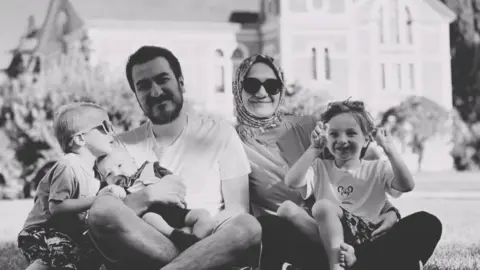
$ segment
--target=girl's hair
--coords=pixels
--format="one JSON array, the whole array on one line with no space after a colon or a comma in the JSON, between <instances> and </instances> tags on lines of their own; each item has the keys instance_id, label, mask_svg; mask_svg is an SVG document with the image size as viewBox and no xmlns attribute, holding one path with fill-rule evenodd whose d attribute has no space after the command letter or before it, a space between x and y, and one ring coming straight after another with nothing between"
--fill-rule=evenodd
<instances>
[{"instance_id":1,"label":"girl's hair","mask_svg":"<svg viewBox=\"0 0 480 270\"><path fill-rule=\"evenodd\" d=\"M363 134L369 139L369 143L372 140L371 135L374 129L374 123L373 118L370 113L366 111L363 101L351 101L348 99L344 101L338 101L329 103L325 112L321 114L321 120L324 124L328 122L334 117L341 114L346 113L350 114L356 120L360 127ZM328 159L332 159L333 156L326 147L323 154L321 158ZM363 158L367 149L369 144L361 150L360 158Z\"/></svg>"}]
</instances>

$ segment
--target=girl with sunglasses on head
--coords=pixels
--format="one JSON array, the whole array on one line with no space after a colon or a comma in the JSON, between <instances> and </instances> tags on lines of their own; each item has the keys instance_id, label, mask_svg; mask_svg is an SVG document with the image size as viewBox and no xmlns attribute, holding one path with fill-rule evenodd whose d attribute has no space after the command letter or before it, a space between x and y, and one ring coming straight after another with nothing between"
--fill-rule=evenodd
<instances>
[{"instance_id":1,"label":"girl with sunglasses on head","mask_svg":"<svg viewBox=\"0 0 480 270\"><path fill-rule=\"evenodd\" d=\"M107 114L102 108L95 104L79 102L66 105L60 108L55 117L53 126L55 136L65 154L56 163L48 172L39 183L34 200L34 205L18 237L18 246L29 262L28 270L39 269L99 269L101 264L101 258L85 237L84 233L87 229L86 222L87 211L91 208L101 184L96 178L93 170L96 157L112 152L113 130Z\"/></svg>"},{"instance_id":2,"label":"girl with sunglasses on head","mask_svg":"<svg viewBox=\"0 0 480 270\"><path fill-rule=\"evenodd\" d=\"M315 117L291 115L279 109L285 94L284 76L281 70L272 58L262 55L253 55L242 62L236 72L233 83L233 91L237 116L237 132L243 142L252 170L249 176L251 211L258 219L262 227L262 241L263 249L261 257L262 269L279 269L289 264L291 269L328 269L328 259L321 242L318 226L314 219L294 224L288 220L296 220L297 205L310 213L314 200L313 196L305 199L298 189L288 187L285 182L285 177L288 171L309 147L311 133L315 129L317 121ZM379 240L368 244L363 244L355 250L357 261L354 268L376 270L391 269L391 262L401 260L406 262L397 265L419 265L419 260L425 263L431 255L441 235L441 223L435 216L424 212L417 213L401 220L395 230L389 230L400 218L399 211L386 199L378 220L376 230L372 233ZM407 267L398 269L416 269ZM367 155L370 150L367 146Z\"/></svg>"},{"instance_id":3,"label":"girl with sunglasses on head","mask_svg":"<svg viewBox=\"0 0 480 270\"><path fill-rule=\"evenodd\" d=\"M387 199L386 192L397 198L403 192L408 192L414 189L414 182L413 177L394 146L388 134L382 129L378 130L374 129L373 120L365 109L362 101L348 101L330 103L326 111L322 114L320 122L312 133L311 144L309 148L287 173L285 181L290 187L299 189L304 197L314 196L317 201L313 206L311 215L297 207L298 214L292 224L303 223L314 218L318 225L320 237L328 256L331 270L338 270L352 267L356 260L354 252L352 247L372 240L372 234L376 228L376 222ZM382 147L389 160L363 160L363 155L370 142L372 136L380 147ZM328 151L334 159L326 159L319 157L324 151Z\"/></svg>"}]
</instances>

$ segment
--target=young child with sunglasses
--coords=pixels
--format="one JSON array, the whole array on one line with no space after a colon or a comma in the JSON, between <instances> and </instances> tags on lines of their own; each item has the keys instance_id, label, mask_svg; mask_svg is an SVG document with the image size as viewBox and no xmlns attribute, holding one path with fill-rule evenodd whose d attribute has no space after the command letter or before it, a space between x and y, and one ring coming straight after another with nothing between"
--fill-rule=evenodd
<instances>
[{"instance_id":1,"label":"young child with sunglasses","mask_svg":"<svg viewBox=\"0 0 480 270\"><path fill-rule=\"evenodd\" d=\"M102 191L106 190L120 199L125 198L127 194L139 191L145 187L160 181L164 177L173 173L159 165L159 162L151 162L147 161L137 169L134 159L128 153L124 148L116 147L112 153L98 158L95 167L102 180ZM176 205L168 205L158 204L149 208L142 218L149 224L170 239L176 246L182 250L186 249L195 243L209 235L214 228L214 223L212 218L208 211L204 209L188 209L182 208Z\"/></svg>"},{"instance_id":2,"label":"young child with sunglasses","mask_svg":"<svg viewBox=\"0 0 480 270\"><path fill-rule=\"evenodd\" d=\"M330 103L326 111L322 114L321 119L311 136L311 146L288 171L285 181L290 187L298 188L305 199L314 194L316 201L313 207L311 216L301 208L294 208L291 203L284 203L279 209L279 214L286 211L280 210L287 205L297 213L291 223L298 224L313 224L312 216L318 226L318 232L330 262L330 269L335 270L351 267L356 261L353 247L372 240L372 233L378 226L378 221L380 213L386 202L388 192L391 196L398 197L403 192L410 192L414 187L414 180L409 170L396 150L388 133L382 129L375 129L372 118L365 108L362 101L348 101ZM366 160L362 159L366 149L371 141L371 136L383 150L389 160ZM329 155L331 159L324 157Z\"/></svg>"},{"instance_id":3,"label":"young child with sunglasses","mask_svg":"<svg viewBox=\"0 0 480 270\"><path fill-rule=\"evenodd\" d=\"M39 183L34 200L34 205L18 237L18 246L31 265L26 269L100 269L101 259L96 251L88 245L83 245L89 241L84 238L86 213L92 205L101 183L96 179L93 168L96 157L110 153L113 141L113 130L106 112L100 106L90 103L79 102L63 106L56 113L53 126L55 136L65 154L60 158Z\"/></svg>"}]
</instances>

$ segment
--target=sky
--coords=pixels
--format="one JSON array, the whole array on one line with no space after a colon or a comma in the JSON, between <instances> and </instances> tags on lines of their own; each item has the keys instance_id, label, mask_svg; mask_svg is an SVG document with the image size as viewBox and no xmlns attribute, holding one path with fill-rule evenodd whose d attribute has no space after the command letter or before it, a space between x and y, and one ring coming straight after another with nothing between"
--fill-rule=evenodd
<instances>
[{"instance_id":1,"label":"sky","mask_svg":"<svg viewBox=\"0 0 480 270\"><path fill-rule=\"evenodd\" d=\"M42 24L48 8L49 0L0 0L0 25L2 26L0 32L0 68L6 68L10 62L11 58L11 55L8 51L16 47L18 44L20 36L26 31L27 25L27 20L30 15L34 16L37 27Z\"/></svg>"}]
</instances>

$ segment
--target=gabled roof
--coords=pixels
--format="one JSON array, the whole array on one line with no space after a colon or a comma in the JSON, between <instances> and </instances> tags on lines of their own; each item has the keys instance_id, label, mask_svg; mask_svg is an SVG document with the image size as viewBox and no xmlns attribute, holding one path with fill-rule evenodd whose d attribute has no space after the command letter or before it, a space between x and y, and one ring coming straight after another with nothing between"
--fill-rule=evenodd
<instances>
[{"instance_id":1,"label":"gabled roof","mask_svg":"<svg viewBox=\"0 0 480 270\"><path fill-rule=\"evenodd\" d=\"M446 5L439 0L423 0L428 4L441 15L447 19L450 23L454 21L457 17L456 13L455 13Z\"/></svg>"},{"instance_id":2,"label":"gabled roof","mask_svg":"<svg viewBox=\"0 0 480 270\"><path fill-rule=\"evenodd\" d=\"M227 23L232 12L237 11L256 12L260 12L260 6L261 0L134 0L71 0L74 7L84 20L99 19L104 19L128 21L134 20L151 21L171 21L212 22L223 22Z\"/></svg>"},{"instance_id":3,"label":"gabled roof","mask_svg":"<svg viewBox=\"0 0 480 270\"><path fill-rule=\"evenodd\" d=\"M50 2L46 16L42 26L36 35L38 42L35 52L39 54L48 54L62 49L61 37L58 33L57 17L63 11L68 16L63 31L64 35L70 35L82 29L85 25L85 21L92 20L111 20L125 22L141 20L141 21L200 22L219 22L228 23L233 13L238 11L251 13L260 12L260 6L261 0L143 0L103 0L99 1L95 0L50 0Z\"/></svg>"},{"instance_id":4,"label":"gabled roof","mask_svg":"<svg viewBox=\"0 0 480 270\"><path fill-rule=\"evenodd\" d=\"M62 46L62 38L82 29L85 24L82 18L78 14L72 5L69 0L51 0L49 6L46 17L42 25L37 34L38 42L35 52L39 54L46 54L60 50ZM63 11L66 16L63 26L58 25L60 16ZM63 30L57 29L62 26Z\"/></svg>"}]
</instances>

